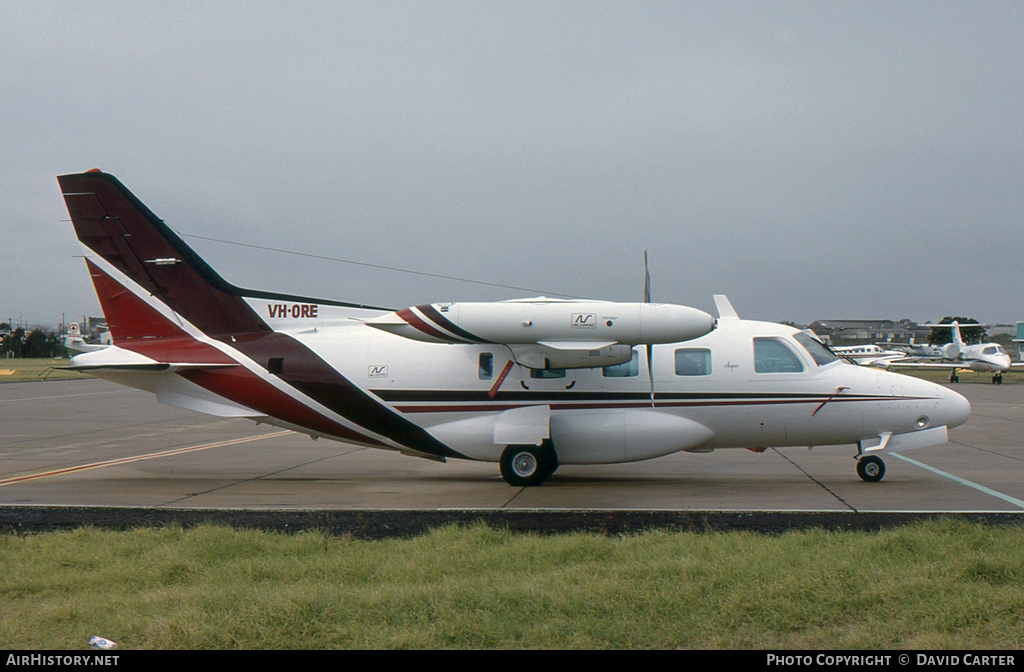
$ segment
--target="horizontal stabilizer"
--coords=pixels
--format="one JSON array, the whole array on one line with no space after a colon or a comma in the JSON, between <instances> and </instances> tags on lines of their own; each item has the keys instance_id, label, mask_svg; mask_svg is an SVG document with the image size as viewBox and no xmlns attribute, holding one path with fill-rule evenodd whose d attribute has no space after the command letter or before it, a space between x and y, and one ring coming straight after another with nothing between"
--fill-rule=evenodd
<instances>
[{"instance_id":1,"label":"horizontal stabilizer","mask_svg":"<svg viewBox=\"0 0 1024 672\"><path fill-rule=\"evenodd\" d=\"M56 367L65 370L84 372L106 370L115 370L145 372L149 371L158 372L175 372L181 370L193 370L235 367L239 364L212 364L190 363L172 363L132 364L101 363L97 364L73 365L66 367Z\"/></svg>"},{"instance_id":2,"label":"horizontal stabilizer","mask_svg":"<svg viewBox=\"0 0 1024 672\"><path fill-rule=\"evenodd\" d=\"M117 346L110 346L98 351L83 353L72 358L70 366L65 368L76 371L89 371L112 370L147 372L174 372L180 370L192 370L237 367L238 363L230 360L198 362L194 361L178 361L174 359L163 361ZM157 342L156 338L150 342Z\"/></svg>"}]
</instances>

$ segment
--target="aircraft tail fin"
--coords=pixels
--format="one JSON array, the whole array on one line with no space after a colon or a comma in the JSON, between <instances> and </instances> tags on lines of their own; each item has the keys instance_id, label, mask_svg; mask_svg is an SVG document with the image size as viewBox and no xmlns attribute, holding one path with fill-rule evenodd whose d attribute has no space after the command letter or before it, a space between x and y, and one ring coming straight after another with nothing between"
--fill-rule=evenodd
<instances>
[{"instance_id":1,"label":"aircraft tail fin","mask_svg":"<svg viewBox=\"0 0 1024 672\"><path fill-rule=\"evenodd\" d=\"M58 180L78 238L88 248L183 318L210 336L271 331L269 327L243 299L242 291L226 282L167 226L113 176L96 170L84 173L59 176ZM96 281L98 270L90 261L90 273ZM144 329L147 325L131 320L135 327Z\"/></svg>"}]
</instances>

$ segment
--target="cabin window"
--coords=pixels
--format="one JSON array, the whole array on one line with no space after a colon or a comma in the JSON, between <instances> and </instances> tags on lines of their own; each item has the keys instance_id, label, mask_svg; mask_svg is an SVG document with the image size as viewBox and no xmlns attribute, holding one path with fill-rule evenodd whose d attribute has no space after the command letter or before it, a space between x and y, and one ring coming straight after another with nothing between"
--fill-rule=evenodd
<instances>
[{"instance_id":1,"label":"cabin window","mask_svg":"<svg viewBox=\"0 0 1024 672\"><path fill-rule=\"evenodd\" d=\"M478 375L480 380L492 380L494 372L493 359L493 353L480 353L478 360Z\"/></svg>"},{"instance_id":2,"label":"cabin window","mask_svg":"<svg viewBox=\"0 0 1024 672\"><path fill-rule=\"evenodd\" d=\"M833 362L838 361L838 357L818 340L805 333L798 333L793 336L808 352L814 361L819 366L824 366ZM855 350L857 352L866 352L867 348Z\"/></svg>"},{"instance_id":3,"label":"cabin window","mask_svg":"<svg viewBox=\"0 0 1024 672\"><path fill-rule=\"evenodd\" d=\"M804 366L797 356L782 340L774 338L754 338L754 368L756 373L788 373L804 371Z\"/></svg>"},{"instance_id":4,"label":"cabin window","mask_svg":"<svg viewBox=\"0 0 1024 672\"><path fill-rule=\"evenodd\" d=\"M675 374L681 376L701 376L710 375L712 371L711 356L711 350L704 348L686 348L675 350Z\"/></svg>"},{"instance_id":5,"label":"cabin window","mask_svg":"<svg viewBox=\"0 0 1024 672\"><path fill-rule=\"evenodd\" d=\"M566 378L566 369L530 369L530 377L536 379L549 379Z\"/></svg>"},{"instance_id":6,"label":"cabin window","mask_svg":"<svg viewBox=\"0 0 1024 672\"><path fill-rule=\"evenodd\" d=\"M603 367L603 377L635 377L639 375L639 361L638 352L634 349L632 352L630 361L621 364Z\"/></svg>"},{"instance_id":7,"label":"cabin window","mask_svg":"<svg viewBox=\"0 0 1024 672\"><path fill-rule=\"evenodd\" d=\"M283 358L268 358L268 364L267 369L270 374L278 374L278 375L283 373Z\"/></svg>"}]
</instances>

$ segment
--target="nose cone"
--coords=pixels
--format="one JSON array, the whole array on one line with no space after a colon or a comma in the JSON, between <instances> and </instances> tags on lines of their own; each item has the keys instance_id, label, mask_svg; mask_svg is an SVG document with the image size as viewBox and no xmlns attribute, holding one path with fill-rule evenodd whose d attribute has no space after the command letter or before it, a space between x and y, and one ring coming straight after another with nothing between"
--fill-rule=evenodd
<instances>
[{"instance_id":1,"label":"nose cone","mask_svg":"<svg viewBox=\"0 0 1024 672\"><path fill-rule=\"evenodd\" d=\"M936 385L941 390L940 394L939 414L941 417L941 422L950 428L958 426L966 423L970 416L971 410L969 401L964 397L958 393L944 387Z\"/></svg>"},{"instance_id":2,"label":"nose cone","mask_svg":"<svg viewBox=\"0 0 1024 672\"><path fill-rule=\"evenodd\" d=\"M640 304L640 342L645 343L672 343L695 339L710 333L716 326L716 320L708 313L691 307L669 304L646 304Z\"/></svg>"}]
</instances>

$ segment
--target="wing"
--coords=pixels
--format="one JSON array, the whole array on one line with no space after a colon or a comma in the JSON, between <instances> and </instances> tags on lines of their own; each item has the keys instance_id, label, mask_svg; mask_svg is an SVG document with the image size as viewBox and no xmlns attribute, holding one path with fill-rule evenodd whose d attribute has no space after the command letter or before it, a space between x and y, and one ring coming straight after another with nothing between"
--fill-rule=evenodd
<instances>
[{"instance_id":1,"label":"wing","mask_svg":"<svg viewBox=\"0 0 1024 672\"><path fill-rule=\"evenodd\" d=\"M892 370L897 370L901 369L912 370L942 370L965 369L970 368L968 363L964 362L940 362L918 361L901 361L892 362L888 367Z\"/></svg>"}]
</instances>

